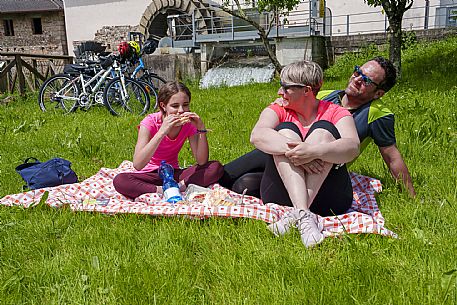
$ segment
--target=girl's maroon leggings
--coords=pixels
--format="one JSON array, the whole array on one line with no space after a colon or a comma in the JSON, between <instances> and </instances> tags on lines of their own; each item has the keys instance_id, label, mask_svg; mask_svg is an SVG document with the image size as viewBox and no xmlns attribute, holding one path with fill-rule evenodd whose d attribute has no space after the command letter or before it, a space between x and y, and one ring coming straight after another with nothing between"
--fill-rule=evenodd
<instances>
[{"instance_id":1,"label":"girl's maroon leggings","mask_svg":"<svg viewBox=\"0 0 457 305\"><path fill-rule=\"evenodd\" d=\"M116 191L125 196L133 199L145 193L153 193L157 192L157 186L161 186L163 183L161 178L160 178L157 169L156 171L145 173L137 173L133 172L121 173L116 176L113 181L113 184ZM177 182L184 181L185 185L193 184L206 187L217 182L222 176L224 172L222 164L217 161L210 161L203 165L196 165L183 169L174 169L174 178Z\"/></svg>"}]
</instances>

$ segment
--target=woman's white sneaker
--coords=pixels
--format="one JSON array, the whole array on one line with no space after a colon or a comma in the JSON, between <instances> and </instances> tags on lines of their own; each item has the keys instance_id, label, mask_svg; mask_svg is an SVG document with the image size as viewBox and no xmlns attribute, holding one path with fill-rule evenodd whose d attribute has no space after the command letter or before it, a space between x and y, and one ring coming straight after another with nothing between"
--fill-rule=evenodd
<instances>
[{"instance_id":1,"label":"woman's white sneaker","mask_svg":"<svg viewBox=\"0 0 457 305\"><path fill-rule=\"evenodd\" d=\"M268 225L268 229L275 235L277 236L281 236L285 234L289 231L291 227L296 226L297 222L298 210L294 209L294 210L287 212L276 222L272 223Z\"/></svg>"},{"instance_id":2,"label":"woman's white sneaker","mask_svg":"<svg viewBox=\"0 0 457 305\"><path fill-rule=\"evenodd\" d=\"M317 215L310 211L304 210L299 210L297 220L297 227L300 233L303 244L307 247L311 247L322 242L324 238L323 232L323 224L319 223Z\"/></svg>"}]
</instances>

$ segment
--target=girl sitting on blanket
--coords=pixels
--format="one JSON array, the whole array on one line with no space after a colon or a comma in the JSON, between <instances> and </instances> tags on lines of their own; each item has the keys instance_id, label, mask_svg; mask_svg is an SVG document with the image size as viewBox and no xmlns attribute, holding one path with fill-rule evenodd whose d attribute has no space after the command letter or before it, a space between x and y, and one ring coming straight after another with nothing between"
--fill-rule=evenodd
<instances>
[{"instance_id":1,"label":"girl sitting on blanket","mask_svg":"<svg viewBox=\"0 0 457 305\"><path fill-rule=\"evenodd\" d=\"M279 94L281 99L263 110L251 134L251 142L257 149L227 164L224 178L241 177L235 182L247 188L258 188L262 202L270 202L293 207L291 211L284 214L282 218L268 227L276 235L283 235L293 227L298 227L302 241L307 248L323 241L322 227L316 214L323 216L343 214L351 207L353 195L351 181L345 165L356 157L359 151L359 140L354 121L349 111L333 103L315 99L323 81L323 71L315 62L303 61L287 65L281 72ZM220 185L226 186L223 178Z\"/></svg>"},{"instance_id":2,"label":"girl sitting on blanket","mask_svg":"<svg viewBox=\"0 0 457 305\"><path fill-rule=\"evenodd\" d=\"M140 122L138 137L133 158L133 165L136 171L118 174L114 179L113 183L116 191L130 198L135 198L146 193L162 193L162 180L159 176L158 169L163 159L174 167L174 179L179 182L181 191L190 183L206 187L217 182L223 174L223 167L218 161L208 161L208 155L209 151L205 126L200 116L190 110L191 93L185 85L179 82L168 82L160 88L158 96L158 103L160 111L147 116ZM178 162L178 155L186 139L189 139L190 147L197 164L181 170Z\"/></svg>"}]
</instances>

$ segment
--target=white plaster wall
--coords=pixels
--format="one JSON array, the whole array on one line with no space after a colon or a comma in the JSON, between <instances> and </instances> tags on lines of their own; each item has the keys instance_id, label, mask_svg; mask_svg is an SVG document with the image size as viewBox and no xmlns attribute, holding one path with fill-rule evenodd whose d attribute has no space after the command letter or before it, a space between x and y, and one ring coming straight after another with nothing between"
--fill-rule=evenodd
<instances>
[{"instance_id":1,"label":"white plaster wall","mask_svg":"<svg viewBox=\"0 0 457 305\"><path fill-rule=\"evenodd\" d=\"M138 25L143 14L147 7L151 2L151 0L128 0L106 1L99 1L102 3L87 1L64 0L65 9L66 29L68 41L69 54L73 56L73 41L89 40L93 40L95 33L105 25ZM80 4L82 6L74 6ZM92 4L85 4L87 3L94 3Z\"/></svg>"},{"instance_id":2,"label":"white plaster wall","mask_svg":"<svg viewBox=\"0 0 457 305\"><path fill-rule=\"evenodd\" d=\"M385 28L385 15L381 7L373 7L369 6L362 0L326 0L326 6L332 10L332 35L346 35L347 31L347 15L349 15L350 23L349 28L350 34L366 33L373 32L382 32ZM421 29L424 25L425 6L426 4L425 0L415 0L411 9L404 14L404 20L402 26L405 29ZM456 0L430 0L430 13L429 26L435 25L435 10L434 6L442 5L443 3Z\"/></svg>"},{"instance_id":3,"label":"white plaster wall","mask_svg":"<svg viewBox=\"0 0 457 305\"><path fill-rule=\"evenodd\" d=\"M310 37L303 37L301 38L297 38L281 39L276 42L276 54L277 58L281 65L286 65L297 61L304 60L312 60L312 43Z\"/></svg>"}]
</instances>

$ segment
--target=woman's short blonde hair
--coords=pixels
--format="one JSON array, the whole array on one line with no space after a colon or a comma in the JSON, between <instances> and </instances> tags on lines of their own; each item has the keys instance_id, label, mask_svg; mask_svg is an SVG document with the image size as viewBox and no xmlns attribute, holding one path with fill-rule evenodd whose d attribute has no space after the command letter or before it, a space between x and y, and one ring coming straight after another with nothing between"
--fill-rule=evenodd
<instances>
[{"instance_id":1,"label":"woman's short blonde hair","mask_svg":"<svg viewBox=\"0 0 457 305\"><path fill-rule=\"evenodd\" d=\"M319 91L323 81L323 71L321 67L315 62L309 61L304 60L304 61L295 62L285 66L282 70L280 76L282 83L289 85L295 85L293 84L310 86L315 96Z\"/></svg>"}]
</instances>

